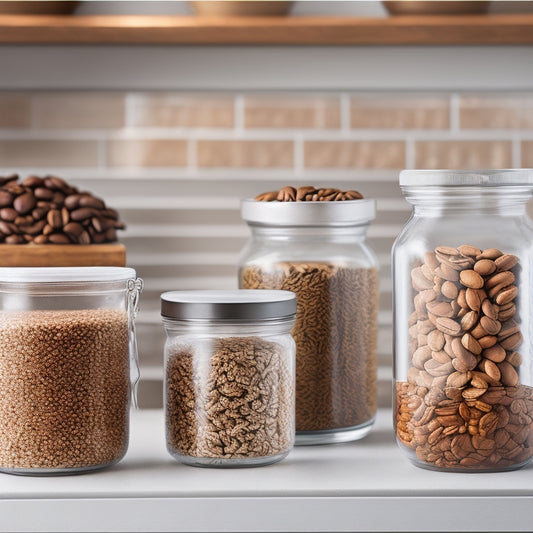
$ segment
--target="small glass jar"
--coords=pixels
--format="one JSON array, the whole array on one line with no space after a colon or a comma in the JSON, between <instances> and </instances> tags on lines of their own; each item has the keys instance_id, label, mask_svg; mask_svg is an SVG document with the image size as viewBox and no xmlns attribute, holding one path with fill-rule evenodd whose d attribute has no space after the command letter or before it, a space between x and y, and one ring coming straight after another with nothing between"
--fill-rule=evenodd
<instances>
[{"instance_id":1,"label":"small glass jar","mask_svg":"<svg viewBox=\"0 0 533 533\"><path fill-rule=\"evenodd\" d=\"M296 343L296 444L323 444L361 439L371 431L377 409L377 349L378 267L376 257L366 240L366 232L375 215L375 201L362 199L353 201L325 202L267 202L243 200L240 213L251 229L252 235L241 255L240 266L240 287L247 289L278 289L295 291L299 305L292 333Z\"/></svg>"},{"instance_id":2,"label":"small glass jar","mask_svg":"<svg viewBox=\"0 0 533 533\"><path fill-rule=\"evenodd\" d=\"M165 346L165 405L167 449L173 457L186 464L205 467L245 467L271 464L284 458L294 445L294 368L295 346L290 334L296 311L296 296L288 291L173 291L161 294L161 311L167 338Z\"/></svg>"},{"instance_id":3,"label":"small glass jar","mask_svg":"<svg viewBox=\"0 0 533 533\"><path fill-rule=\"evenodd\" d=\"M129 425L130 381L136 383L138 376L134 323L142 281L135 278L134 269L115 267L96 267L28 268L0 268L0 471L13 474L50 475L78 473L102 468L118 462L127 450Z\"/></svg>"},{"instance_id":4,"label":"small glass jar","mask_svg":"<svg viewBox=\"0 0 533 533\"><path fill-rule=\"evenodd\" d=\"M400 185L406 198L413 206L413 214L394 244L393 255L395 353L395 426L398 445L415 465L436 470L469 472L512 470L525 465L533 455L533 361L531 356L532 298L533 225L526 212L526 204L533 194L533 170L451 171L403 171L400 175Z\"/></svg>"}]
</instances>

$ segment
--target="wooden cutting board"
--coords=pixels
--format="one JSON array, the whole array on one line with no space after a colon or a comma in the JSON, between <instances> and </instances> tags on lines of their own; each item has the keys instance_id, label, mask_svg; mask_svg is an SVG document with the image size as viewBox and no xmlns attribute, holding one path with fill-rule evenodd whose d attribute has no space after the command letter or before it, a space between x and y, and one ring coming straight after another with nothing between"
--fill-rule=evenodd
<instances>
[{"instance_id":1,"label":"wooden cutting board","mask_svg":"<svg viewBox=\"0 0 533 533\"><path fill-rule=\"evenodd\" d=\"M43 244L29 244L25 245L5 244L0 244L0 267L49 267L54 266L58 267L73 266L126 266L126 249L123 244L115 243L108 244L95 244L83 245L73 244L69 245Z\"/></svg>"}]
</instances>

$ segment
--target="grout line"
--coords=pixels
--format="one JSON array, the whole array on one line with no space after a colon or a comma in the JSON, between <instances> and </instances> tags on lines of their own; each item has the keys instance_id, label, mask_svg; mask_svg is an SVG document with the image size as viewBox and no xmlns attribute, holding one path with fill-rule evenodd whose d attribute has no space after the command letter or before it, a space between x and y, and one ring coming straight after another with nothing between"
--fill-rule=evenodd
<instances>
[{"instance_id":1,"label":"grout line","mask_svg":"<svg viewBox=\"0 0 533 533\"><path fill-rule=\"evenodd\" d=\"M522 160L521 145L521 139L517 136L515 136L512 141L511 147L512 151L512 166L515 168L521 168L522 163L521 158Z\"/></svg>"},{"instance_id":2,"label":"grout line","mask_svg":"<svg viewBox=\"0 0 533 533\"><path fill-rule=\"evenodd\" d=\"M346 132L350 131L351 123L351 106L350 97L348 93L340 93L340 109L341 127L341 131Z\"/></svg>"},{"instance_id":3,"label":"grout line","mask_svg":"<svg viewBox=\"0 0 533 533\"><path fill-rule=\"evenodd\" d=\"M245 105L244 96L241 94L236 94L234 102L234 128L237 133L242 134L244 131L244 111Z\"/></svg>"},{"instance_id":4,"label":"grout line","mask_svg":"<svg viewBox=\"0 0 533 533\"><path fill-rule=\"evenodd\" d=\"M460 132L460 95L457 93L452 93L450 100L450 132Z\"/></svg>"},{"instance_id":5,"label":"grout line","mask_svg":"<svg viewBox=\"0 0 533 533\"><path fill-rule=\"evenodd\" d=\"M406 169L415 169L415 143L413 137L406 137L405 142L405 161Z\"/></svg>"}]
</instances>

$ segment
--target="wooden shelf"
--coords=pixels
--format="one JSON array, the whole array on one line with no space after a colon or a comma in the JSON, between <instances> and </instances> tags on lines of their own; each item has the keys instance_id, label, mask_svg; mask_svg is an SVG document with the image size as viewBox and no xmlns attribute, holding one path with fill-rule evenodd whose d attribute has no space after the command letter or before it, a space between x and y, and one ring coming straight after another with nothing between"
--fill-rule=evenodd
<instances>
[{"instance_id":1,"label":"wooden shelf","mask_svg":"<svg viewBox=\"0 0 533 533\"><path fill-rule=\"evenodd\" d=\"M201 45L231 44L252 45L533 45L533 14L497 14L491 15L453 16L398 16L383 18L294 16L284 17L221 17L114 15L82 16L0 15L0 44L127 44L150 45L180 44Z\"/></svg>"}]
</instances>

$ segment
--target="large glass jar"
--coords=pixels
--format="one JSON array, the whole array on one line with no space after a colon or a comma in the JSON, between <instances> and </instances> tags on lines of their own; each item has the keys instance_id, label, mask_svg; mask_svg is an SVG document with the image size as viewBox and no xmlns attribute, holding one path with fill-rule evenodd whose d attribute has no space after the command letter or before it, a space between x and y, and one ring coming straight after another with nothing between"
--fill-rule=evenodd
<instances>
[{"instance_id":1,"label":"large glass jar","mask_svg":"<svg viewBox=\"0 0 533 533\"><path fill-rule=\"evenodd\" d=\"M290 334L296 312L296 297L289 291L238 291L172 291L161 294L161 311L167 338L165 346L165 410L167 449L173 457L186 464L205 467L245 467L271 464L284 458L294 445L294 370L295 344Z\"/></svg>"},{"instance_id":2,"label":"large glass jar","mask_svg":"<svg viewBox=\"0 0 533 533\"><path fill-rule=\"evenodd\" d=\"M413 206L413 214L396 241L393 250L395 357L395 425L398 444L415 465L431 469L451 471L495 471L515 469L527 463L533 454L533 373L531 352L532 298L533 225L526 213L526 203L533 195L533 172L525 170L455 171L402 171L399 183L406 198Z\"/></svg>"},{"instance_id":3,"label":"large glass jar","mask_svg":"<svg viewBox=\"0 0 533 533\"><path fill-rule=\"evenodd\" d=\"M369 223L375 216L375 201L361 200L339 202L263 202L245 199L242 203L241 217L249 224L252 235L242 253L240 264L240 287L248 289L281 289L296 292L298 308L295 325L292 331L296 344L296 444L319 444L355 440L363 437L371 430L377 409L377 337L378 281L377 258L365 240Z\"/></svg>"},{"instance_id":4,"label":"large glass jar","mask_svg":"<svg viewBox=\"0 0 533 533\"><path fill-rule=\"evenodd\" d=\"M77 473L102 468L118 462L127 451L131 382L136 383L138 375L134 322L142 281L135 278L134 269L117 267L24 268L0 268L0 471L14 474L49 475Z\"/></svg>"}]
</instances>

